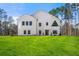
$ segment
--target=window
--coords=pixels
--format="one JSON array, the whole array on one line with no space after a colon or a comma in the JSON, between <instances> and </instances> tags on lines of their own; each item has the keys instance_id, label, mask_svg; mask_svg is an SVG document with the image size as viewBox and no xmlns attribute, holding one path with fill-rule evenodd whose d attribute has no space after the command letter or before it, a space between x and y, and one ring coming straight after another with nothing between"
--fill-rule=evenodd
<instances>
[{"instance_id":1,"label":"window","mask_svg":"<svg viewBox=\"0 0 79 59\"><path fill-rule=\"evenodd\" d=\"M41 30L39 30L39 35L41 35Z\"/></svg>"},{"instance_id":2,"label":"window","mask_svg":"<svg viewBox=\"0 0 79 59\"><path fill-rule=\"evenodd\" d=\"M28 34L30 34L30 30L28 30Z\"/></svg>"},{"instance_id":3,"label":"window","mask_svg":"<svg viewBox=\"0 0 79 59\"><path fill-rule=\"evenodd\" d=\"M39 26L41 26L41 23L39 23Z\"/></svg>"},{"instance_id":4,"label":"window","mask_svg":"<svg viewBox=\"0 0 79 59\"><path fill-rule=\"evenodd\" d=\"M57 34L57 30L53 30L53 34Z\"/></svg>"},{"instance_id":5,"label":"window","mask_svg":"<svg viewBox=\"0 0 79 59\"><path fill-rule=\"evenodd\" d=\"M25 25L25 23L26 22L22 21L22 25Z\"/></svg>"},{"instance_id":6,"label":"window","mask_svg":"<svg viewBox=\"0 0 79 59\"><path fill-rule=\"evenodd\" d=\"M26 34L26 30L24 30L24 34Z\"/></svg>"},{"instance_id":7,"label":"window","mask_svg":"<svg viewBox=\"0 0 79 59\"><path fill-rule=\"evenodd\" d=\"M53 26L58 26L57 22L55 20L52 25Z\"/></svg>"},{"instance_id":8,"label":"window","mask_svg":"<svg viewBox=\"0 0 79 59\"><path fill-rule=\"evenodd\" d=\"M46 26L48 26L48 22L46 22Z\"/></svg>"},{"instance_id":9,"label":"window","mask_svg":"<svg viewBox=\"0 0 79 59\"><path fill-rule=\"evenodd\" d=\"M28 21L26 21L26 25L28 26Z\"/></svg>"},{"instance_id":10,"label":"window","mask_svg":"<svg viewBox=\"0 0 79 59\"><path fill-rule=\"evenodd\" d=\"M32 21L29 21L29 25L32 25Z\"/></svg>"}]
</instances>

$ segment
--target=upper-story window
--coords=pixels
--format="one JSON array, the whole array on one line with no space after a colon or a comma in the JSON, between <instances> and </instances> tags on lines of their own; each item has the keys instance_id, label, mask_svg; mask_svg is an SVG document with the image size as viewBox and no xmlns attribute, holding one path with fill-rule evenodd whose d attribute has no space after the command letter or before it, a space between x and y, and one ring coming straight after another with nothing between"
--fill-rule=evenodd
<instances>
[{"instance_id":1,"label":"upper-story window","mask_svg":"<svg viewBox=\"0 0 79 59\"><path fill-rule=\"evenodd\" d=\"M53 26L58 26L57 22L55 20L52 25Z\"/></svg>"},{"instance_id":2,"label":"upper-story window","mask_svg":"<svg viewBox=\"0 0 79 59\"><path fill-rule=\"evenodd\" d=\"M29 25L32 25L32 21L29 21Z\"/></svg>"},{"instance_id":3,"label":"upper-story window","mask_svg":"<svg viewBox=\"0 0 79 59\"><path fill-rule=\"evenodd\" d=\"M46 26L48 26L48 22L46 22Z\"/></svg>"},{"instance_id":4,"label":"upper-story window","mask_svg":"<svg viewBox=\"0 0 79 59\"><path fill-rule=\"evenodd\" d=\"M28 26L28 21L26 21L26 25Z\"/></svg>"},{"instance_id":5,"label":"upper-story window","mask_svg":"<svg viewBox=\"0 0 79 59\"><path fill-rule=\"evenodd\" d=\"M26 22L22 21L22 25L25 25L25 23Z\"/></svg>"},{"instance_id":6,"label":"upper-story window","mask_svg":"<svg viewBox=\"0 0 79 59\"><path fill-rule=\"evenodd\" d=\"M22 25L31 26L32 25L32 21L22 21Z\"/></svg>"},{"instance_id":7,"label":"upper-story window","mask_svg":"<svg viewBox=\"0 0 79 59\"><path fill-rule=\"evenodd\" d=\"M39 26L41 26L41 23L39 23Z\"/></svg>"}]
</instances>

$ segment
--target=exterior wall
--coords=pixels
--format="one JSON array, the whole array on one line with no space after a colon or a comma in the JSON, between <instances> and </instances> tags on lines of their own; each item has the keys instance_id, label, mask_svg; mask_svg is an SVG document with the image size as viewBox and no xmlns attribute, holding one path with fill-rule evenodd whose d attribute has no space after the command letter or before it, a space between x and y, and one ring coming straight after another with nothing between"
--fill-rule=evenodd
<instances>
[{"instance_id":1,"label":"exterior wall","mask_svg":"<svg viewBox=\"0 0 79 59\"><path fill-rule=\"evenodd\" d=\"M26 30L26 34L28 30L31 30L31 34L29 35L39 35L39 30L41 30L41 35L45 35L45 30L49 30L49 35L59 35L60 33L60 20L57 18L45 12L39 12L33 15L34 16L25 15L18 18L18 35L24 35L23 31ZM32 26L25 26L27 25L23 26L22 25L22 21L32 21ZM52 26L52 25L55 20L57 22L59 26ZM53 30L57 30L57 34L53 34ZM46 26L46 22L48 22L48 26ZM41 23L41 26L39 26L39 23ZM28 35L27 33L26 35Z\"/></svg>"},{"instance_id":2,"label":"exterior wall","mask_svg":"<svg viewBox=\"0 0 79 59\"><path fill-rule=\"evenodd\" d=\"M27 34L28 30L32 31L31 32L31 34L29 34L29 35L37 35L36 34L36 19L35 19L31 16L26 15L21 17L18 19L18 35L23 35L25 34L23 33L25 29L26 30L26 34L25 35L27 35L28 35L28 34ZM26 21L24 22L28 21L32 21L32 26L28 26L24 25L23 27L22 22L22 21Z\"/></svg>"},{"instance_id":3,"label":"exterior wall","mask_svg":"<svg viewBox=\"0 0 79 59\"><path fill-rule=\"evenodd\" d=\"M42 32L41 36L42 35L45 35L45 30L49 30L49 35L54 35L52 32L53 30L57 30L58 33L56 35L59 35L60 33L60 23L59 19L58 19L55 17L47 13L43 12L39 12L33 16L38 20L37 23L37 35L39 35L39 30L43 31ZM57 22L59 26L52 26L52 25L55 20ZM42 25L42 26L39 27L39 23L43 24ZM46 22L48 22L48 26L46 26Z\"/></svg>"},{"instance_id":4,"label":"exterior wall","mask_svg":"<svg viewBox=\"0 0 79 59\"><path fill-rule=\"evenodd\" d=\"M52 35L60 35L60 27L58 26L56 27L52 27L51 31ZM57 30L57 34L53 34L53 30Z\"/></svg>"}]
</instances>

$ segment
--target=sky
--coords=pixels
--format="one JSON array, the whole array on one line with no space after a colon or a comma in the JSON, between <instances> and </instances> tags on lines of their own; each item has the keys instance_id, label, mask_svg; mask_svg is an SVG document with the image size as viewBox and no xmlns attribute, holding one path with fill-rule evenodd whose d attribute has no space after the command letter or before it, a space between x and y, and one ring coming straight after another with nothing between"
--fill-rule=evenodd
<instances>
[{"instance_id":1,"label":"sky","mask_svg":"<svg viewBox=\"0 0 79 59\"><path fill-rule=\"evenodd\" d=\"M60 7L61 6L65 4L62 3L0 3L0 8L2 8L6 11L8 15L13 16L19 16L25 14L34 14L32 13L36 12L40 10L47 11L47 12L54 8Z\"/></svg>"},{"instance_id":2,"label":"sky","mask_svg":"<svg viewBox=\"0 0 79 59\"><path fill-rule=\"evenodd\" d=\"M64 5L63 3L0 3L0 8L4 9L7 13L7 15L12 16L13 16L14 20L15 19L20 16L26 14L32 14L38 11L42 10L47 12L50 11L50 10Z\"/></svg>"}]
</instances>

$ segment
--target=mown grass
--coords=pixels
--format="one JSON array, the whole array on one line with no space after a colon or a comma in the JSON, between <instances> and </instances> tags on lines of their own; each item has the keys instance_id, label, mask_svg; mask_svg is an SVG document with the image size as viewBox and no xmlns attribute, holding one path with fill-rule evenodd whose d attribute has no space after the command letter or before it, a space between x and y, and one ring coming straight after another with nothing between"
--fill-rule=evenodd
<instances>
[{"instance_id":1,"label":"mown grass","mask_svg":"<svg viewBox=\"0 0 79 59\"><path fill-rule=\"evenodd\" d=\"M75 36L0 36L0 56L79 56L79 37Z\"/></svg>"}]
</instances>

